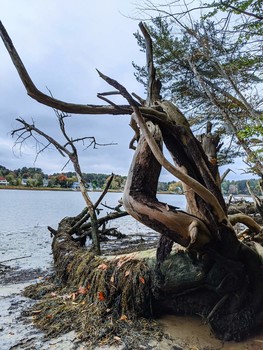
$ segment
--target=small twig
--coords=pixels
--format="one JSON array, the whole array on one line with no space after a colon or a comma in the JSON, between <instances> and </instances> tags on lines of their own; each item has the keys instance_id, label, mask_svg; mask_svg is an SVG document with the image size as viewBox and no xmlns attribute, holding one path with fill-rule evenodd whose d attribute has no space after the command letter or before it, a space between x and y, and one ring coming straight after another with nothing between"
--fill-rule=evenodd
<instances>
[{"instance_id":1,"label":"small twig","mask_svg":"<svg viewBox=\"0 0 263 350\"><path fill-rule=\"evenodd\" d=\"M50 232L51 236L52 237L53 236L57 236L55 235L59 232L58 231L49 226L47 227Z\"/></svg>"},{"instance_id":2,"label":"small twig","mask_svg":"<svg viewBox=\"0 0 263 350\"><path fill-rule=\"evenodd\" d=\"M98 93L98 95L103 96L119 95L121 95L119 91L110 91L108 92Z\"/></svg>"},{"instance_id":3,"label":"small twig","mask_svg":"<svg viewBox=\"0 0 263 350\"><path fill-rule=\"evenodd\" d=\"M224 295L213 308L207 317L208 322L214 314L225 302L229 296L228 295Z\"/></svg>"},{"instance_id":4,"label":"small twig","mask_svg":"<svg viewBox=\"0 0 263 350\"><path fill-rule=\"evenodd\" d=\"M136 93L132 93L132 96L136 98L142 106L145 106L146 102L146 100L142 98L138 95Z\"/></svg>"},{"instance_id":5,"label":"small twig","mask_svg":"<svg viewBox=\"0 0 263 350\"><path fill-rule=\"evenodd\" d=\"M97 208L98 204L99 205L106 194L107 193L110 186L114 177L114 176L113 172L110 177L107 179L106 184L106 185L103 191L96 202L95 203L94 208Z\"/></svg>"},{"instance_id":6,"label":"small twig","mask_svg":"<svg viewBox=\"0 0 263 350\"><path fill-rule=\"evenodd\" d=\"M108 103L116 108L119 108L119 106L107 98L103 96L104 95L98 93L97 96L99 98Z\"/></svg>"},{"instance_id":7,"label":"small twig","mask_svg":"<svg viewBox=\"0 0 263 350\"><path fill-rule=\"evenodd\" d=\"M221 183L222 183L230 171L231 171L233 172L234 171L229 168L225 170L223 174L222 174L220 179Z\"/></svg>"},{"instance_id":8,"label":"small twig","mask_svg":"<svg viewBox=\"0 0 263 350\"><path fill-rule=\"evenodd\" d=\"M5 263L11 261L22 259L31 257L31 254L30 256L26 256L15 258L10 259L2 261L0 261L0 264Z\"/></svg>"},{"instance_id":9,"label":"small twig","mask_svg":"<svg viewBox=\"0 0 263 350\"><path fill-rule=\"evenodd\" d=\"M101 203L102 206L108 209L113 210L119 212L121 212L120 208L122 207L122 204L117 205L116 207L112 207L105 204Z\"/></svg>"}]
</instances>

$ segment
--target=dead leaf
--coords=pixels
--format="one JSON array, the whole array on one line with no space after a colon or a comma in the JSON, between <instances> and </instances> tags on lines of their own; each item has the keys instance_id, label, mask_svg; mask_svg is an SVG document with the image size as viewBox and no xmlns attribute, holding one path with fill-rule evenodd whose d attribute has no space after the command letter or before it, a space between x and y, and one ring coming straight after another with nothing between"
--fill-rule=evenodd
<instances>
[{"instance_id":1,"label":"dead leaf","mask_svg":"<svg viewBox=\"0 0 263 350\"><path fill-rule=\"evenodd\" d=\"M34 310L33 309L32 314L38 314L42 312L42 310Z\"/></svg>"},{"instance_id":2,"label":"dead leaf","mask_svg":"<svg viewBox=\"0 0 263 350\"><path fill-rule=\"evenodd\" d=\"M100 301L104 301L105 300L105 296L103 292L98 292L98 298Z\"/></svg>"},{"instance_id":3,"label":"dead leaf","mask_svg":"<svg viewBox=\"0 0 263 350\"><path fill-rule=\"evenodd\" d=\"M88 289L82 286L80 286L78 290L78 293L82 295L86 295L88 293Z\"/></svg>"},{"instance_id":4,"label":"dead leaf","mask_svg":"<svg viewBox=\"0 0 263 350\"><path fill-rule=\"evenodd\" d=\"M125 273L125 277L129 276L130 272L130 270L127 270Z\"/></svg>"},{"instance_id":5,"label":"dead leaf","mask_svg":"<svg viewBox=\"0 0 263 350\"><path fill-rule=\"evenodd\" d=\"M119 268L125 263L129 261L134 260L135 256L135 253L132 253L128 254L118 259L117 266Z\"/></svg>"},{"instance_id":6,"label":"dead leaf","mask_svg":"<svg viewBox=\"0 0 263 350\"><path fill-rule=\"evenodd\" d=\"M139 279L141 283L145 284L145 279L143 277L139 277Z\"/></svg>"},{"instance_id":7,"label":"dead leaf","mask_svg":"<svg viewBox=\"0 0 263 350\"><path fill-rule=\"evenodd\" d=\"M52 319L52 315L50 314L45 317L50 319L51 317Z\"/></svg>"},{"instance_id":8,"label":"dead leaf","mask_svg":"<svg viewBox=\"0 0 263 350\"><path fill-rule=\"evenodd\" d=\"M121 341L121 338L117 336L114 336L114 339L118 341Z\"/></svg>"},{"instance_id":9,"label":"dead leaf","mask_svg":"<svg viewBox=\"0 0 263 350\"><path fill-rule=\"evenodd\" d=\"M108 265L107 265L103 263L104 264L100 264L98 267L98 269L105 270L108 268Z\"/></svg>"},{"instance_id":10,"label":"dead leaf","mask_svg":"<svg viewBox=\"0 0 263 350\"><path fill-rule=\"evenodd\" d=\"M66 294L62 296L62 298L63 300L67 300L72 298L72 295L73 293L69 294Z\"/></svg>"},{"instance_id":11,"label":"dead leaf","mask_svg":"<svg viewBox=\"0 0 263 350\"><path fill-rule=\"evenodd\" d=\"M125 315L122 315L120 318L121 321L125 321L129 318Z\"/></svg>"},{"instance_id":12,"label":"dead leaf","mask_svg":"<svg viewBox=\"0 0 263 350\"><path fill-rule=\"evenodd\" d=\"M113 275L110 279L111 282L114 283L114 277Z\"/></svg>"}]
</instances>

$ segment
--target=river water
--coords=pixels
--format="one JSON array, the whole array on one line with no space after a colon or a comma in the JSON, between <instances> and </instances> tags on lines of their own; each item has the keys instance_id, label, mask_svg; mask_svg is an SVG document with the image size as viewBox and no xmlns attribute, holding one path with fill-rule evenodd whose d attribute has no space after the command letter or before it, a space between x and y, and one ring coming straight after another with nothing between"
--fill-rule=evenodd
<instances>
[{"instance_id":1,"label":"river water","mask_svg":"<svg viewBox=\"0 0 263 350\"><path fill-rule=\"evenodd\" d=\"M70 216L74 216L80 213L85 204L80 192L72 191L45 191L23 190L0 190L0 201L1 205L0 218L0 235L1 239L0 252L0 263L7 260L16 259L8 262L8 265L18 268L35 268L46 269L52 260L51 255L51 238L46 226L50 226L56 229L59 222L63 217ZM129 216L109 222L109 227L115 227L121 232L125 234L144 234L150 231L150 229L142 225ZM185 196L162 194L158 196L159 200L184 209L185 203ZM122 193L107 193L103 201L104 204L115 207L121 197ZM100 193L96 192L89 192L90 197L94 201L99 197ZM108 209L103 208L100 215L106 215Z\"/></svg>"}]
</instances>

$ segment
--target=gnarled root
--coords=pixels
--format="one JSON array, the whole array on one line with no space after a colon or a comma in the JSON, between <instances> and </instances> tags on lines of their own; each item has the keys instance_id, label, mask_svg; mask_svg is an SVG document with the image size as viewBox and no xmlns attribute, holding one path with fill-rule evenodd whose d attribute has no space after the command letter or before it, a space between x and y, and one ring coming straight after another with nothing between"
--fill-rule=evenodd
<instances>
[{"instance_id":1,"label":"gnarled root","mask_svg":"<svg viewBox=\"0 0 263 350\"><path fill-rule=\"evenodd\" d=\"M122 200L124 207L128 213L142 223L167 237L185 247L197 249L208 243L211 239L211 235L206 225L203 221L196 217L167 204L158 201L156 195L158 182L161 166L155 158L150 149L144 136L141 135L128 175ZM147 126L157 143L160 149L162 148L162 137L159 127L151 122L147 122Z\"/></svg>"}]
</instances>

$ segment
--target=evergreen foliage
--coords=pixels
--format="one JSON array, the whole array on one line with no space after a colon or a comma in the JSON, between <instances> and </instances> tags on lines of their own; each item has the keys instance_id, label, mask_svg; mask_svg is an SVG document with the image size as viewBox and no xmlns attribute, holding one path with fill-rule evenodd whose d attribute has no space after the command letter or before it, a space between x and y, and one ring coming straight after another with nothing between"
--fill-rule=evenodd
<instances>
[{"instance_id":1,"label":"evergreen foliage","mask_svg":"<svg viewBox=\"0 0 263 350\"><path fill-rule=\"evenodd\" d=\"M161 8L157 17L151 19L147 25L153 40L153 49L158 78L162 81L162 97L171 100L184 112L196 132L200 132L208 120L213 122L214 129L225 141L225 147L221 149L220 160L221 164L232 162L236 156L246 156L245 161L256 174L262 175L258 168L257 164L262 164L263 145L262 140L263 135L262 124L263 120L261 87L263 70L262 51L262 1L240 1L233 0L225 2L215 2L207 4L211 11L204 15L199 14L199 19L188 24L185 17L174 14L172 5L166 12ZM145 85L147 76L146 67L141 67L133 63L136 70L136 79ZM141 35L138 31L135 36L141 49L145 51L144 42ZM223 15L221 11L227 11L227 18ZM223 19L218 20L218 16Z\"/></svg>"}]
</instances>

